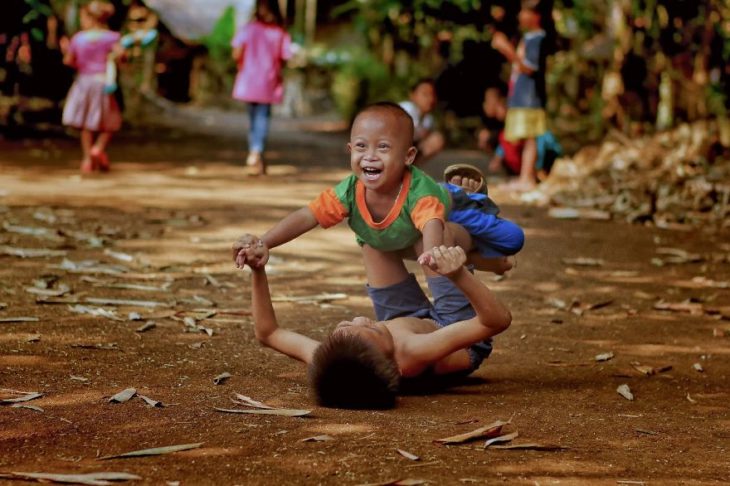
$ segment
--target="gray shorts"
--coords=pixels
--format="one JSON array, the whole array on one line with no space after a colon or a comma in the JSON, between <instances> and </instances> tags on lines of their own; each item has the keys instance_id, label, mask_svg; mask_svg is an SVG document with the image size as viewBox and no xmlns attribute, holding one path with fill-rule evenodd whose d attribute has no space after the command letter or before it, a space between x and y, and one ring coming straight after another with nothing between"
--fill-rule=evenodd
<instances>
[{"instance_id":1,"label":"gray shorts","mask_svg":"<svg viewBox=\"0 0 730 486\"><path fill-rule=\"evenodd\" d=\"M373 303L376 317L379 321L389 320L400 317L414 317L431 319L441 328L453 323L473 318L476 313L466 297L447 277L428 277L427 283L433 297L433 304L429 301L412 273L404 281L387 287L379 288L367 286L367 292ZM470 372L476 370L492 351L492 340L489 338L468 348L471 364Z\"/></svg>"}]
</instances>

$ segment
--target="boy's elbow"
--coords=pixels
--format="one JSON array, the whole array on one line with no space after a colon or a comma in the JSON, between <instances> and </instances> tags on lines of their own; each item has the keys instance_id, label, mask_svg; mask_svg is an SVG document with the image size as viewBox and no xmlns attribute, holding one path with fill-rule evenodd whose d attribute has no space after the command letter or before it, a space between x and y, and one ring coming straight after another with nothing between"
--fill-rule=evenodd
<instances>
[{"instance_id":1,"label":"boy's elbow","mask_svg":"<svg viewBox=\"0 0 730 486\"><path fill-rule=\"evenodd\" d=\"M483 322L483 325L494 331L494 334L498 334L506 330L511 324L512 320L512 316L511 312L507 309L495 315L491 316L488 322Z\"/></svg>"},{"instance_id":2,"label":"boy's elbow","mask_svg":"<svg viewBox=\"0 0 730 486\"><path fill-rule=\"evenodd\" d=\"M255 337L259 344L263 346L270 347L270 339L271 333L258 331L259 330L255 330Z\"/></svg>"},{"instance_id":3,"label":"boy's elbow","mask_svg":"<svg viewBox=\"0 0 730 486\"><path fill-rule=\"evenodd\" d=\"M511 324L512 320L512 316L511 311L507 310L506 308L504 314L502 317L501 321L500 332L502 332L506 330Z\"/></svg>"}]
</instances>

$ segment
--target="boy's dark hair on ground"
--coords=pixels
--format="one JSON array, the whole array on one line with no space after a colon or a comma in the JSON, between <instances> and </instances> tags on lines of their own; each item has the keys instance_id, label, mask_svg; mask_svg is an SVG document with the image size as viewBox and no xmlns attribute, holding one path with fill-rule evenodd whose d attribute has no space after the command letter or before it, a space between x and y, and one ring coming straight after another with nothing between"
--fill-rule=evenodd
<instances>
[{"instance_id":1,"label":"boy's dark hair on ground","mask_svg":"<svg viewBox=\"0 0 730 486\"><path fill-rule=\"evenodd\" d=\"M411 85L410 88L409 92L411 93L413 92L419 87L423 84L430 84L435 87L435 83L436 84L434 79L429 77L424 77L417 79L416 82Z\"/></svg>"},{"instance_id":2,"label":"boy's dark hair on ground","mask_svg":"<svg viewBox=\"0 0 730 486\"><path fill-rule=\"evenodd\" d=\"M390 101L380 101L366 106L357 113L353 119L353 125L357 118L366 113L372 111L381 110L391 110L396 116L401 117L408 122L407 124L410 128L411 134L410 139L413 139L413 131L414 121L410 114L398 104Z\"/></svg>"},{"instance_id":3,"label":"boy's dark hair on ground","mask_svg":"<svg viewBox=\"0 0 730 486\"><path fill-rule=\"evenodd\" d=\"M326 407L356 409L385 409L394 407L400 378L399 370L393 358L388 357L375 347L359 337L342 333L332 333L317 349L308 370L309 380L316 399L319 404Z\"/></svg>"}]
</instances>

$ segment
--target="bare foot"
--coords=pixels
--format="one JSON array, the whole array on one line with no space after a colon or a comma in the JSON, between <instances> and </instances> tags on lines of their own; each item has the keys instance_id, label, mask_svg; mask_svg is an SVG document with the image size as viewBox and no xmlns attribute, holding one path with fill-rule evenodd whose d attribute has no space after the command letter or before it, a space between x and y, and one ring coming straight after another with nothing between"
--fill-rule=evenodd
<instances>
[{"instance_id":1,"label":"bare foot","mask_svg":"<svg viewBox=\"0 0 730 486\"><path fill-rule=\"evenodd\" d=\"M475 251L473 251L468 254L468 263L474 266L476 270L491 272L499 275L503 275L514 267L513 258L507 257L499 257L485 258Z\"/></svg>"},{"instance_id":2,"label":"bare foot","mask_svg":"<svg viewBox=\"0 0 730 486\"><path fill-rule=\"evenodd\" d=\"M471 193L476 192L481 188L482 182L478 180L466 177L462 177L461 175L454 175L448 182L452 184L460 187L466 191Z\"/></svg>"},{"instance_id":3,"label":"bare foot","mask_svg":"<svg viewBox=\"0 0 730 486\"><path fill-rule=\"evenodd\" d=\"M88 174L93 173L94 169L95 169L94 164L91 158L86 158L82 160L80 167L80 171L84 174Z\"/></svg>"}]
</instances>

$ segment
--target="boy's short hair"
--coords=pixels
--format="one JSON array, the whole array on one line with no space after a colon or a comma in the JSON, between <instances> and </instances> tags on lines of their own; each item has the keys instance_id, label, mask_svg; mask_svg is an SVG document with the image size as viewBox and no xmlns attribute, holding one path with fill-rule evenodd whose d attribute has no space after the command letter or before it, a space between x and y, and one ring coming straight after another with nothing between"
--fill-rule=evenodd
<instances>
[{"instance_id":1,"label":"boy's short hair","mask_svg":"<svg viewBox=\"0 0 730 486\"><path fill-rule=\"evenodd\" d=\"M344 333L332 333L316 350L308 370L309 380L317 402L322 406L340 408L379 409L392 408L395 404L400 375L398 367L393 358L388 357L374 346L358 336Z\"/></svg>"},{"instance_id":2,"label":"boy's short hair","mask_svg":"<svg viewBox=\"0 0 730 486\"><path fill-rule=\"evenodd\" d=\"M401 106L397 103L389 101L381 101L379 102L373 103L365 107L357 113L353 120L353 126L358 117L372 111L383 110L390 111L400 118L408 122L407 124L410 128L410 136L409 141L413 139L413 133L414 121L410 114Z\"/></svg>"}]
</instances>

